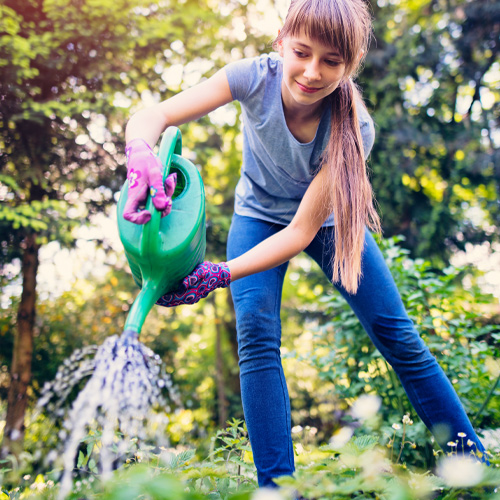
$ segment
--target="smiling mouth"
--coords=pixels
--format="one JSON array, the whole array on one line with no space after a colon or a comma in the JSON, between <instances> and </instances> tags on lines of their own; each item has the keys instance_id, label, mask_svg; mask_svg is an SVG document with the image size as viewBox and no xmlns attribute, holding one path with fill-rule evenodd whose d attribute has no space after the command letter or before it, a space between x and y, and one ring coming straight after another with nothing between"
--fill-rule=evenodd
<instances>
[{"instance_id":1,"label":"smiling mouth","mask_svg":"<svg viewBox=\"0 0 500 500\"><path fill-rule=\"evenodd\" d=\"M309 87L302 84L297 81L296 82L297 84L301 90L307 93L313 93L317 92L322 89L322 87L318 88L314 87Z\"/></svg>"}]
</instances>

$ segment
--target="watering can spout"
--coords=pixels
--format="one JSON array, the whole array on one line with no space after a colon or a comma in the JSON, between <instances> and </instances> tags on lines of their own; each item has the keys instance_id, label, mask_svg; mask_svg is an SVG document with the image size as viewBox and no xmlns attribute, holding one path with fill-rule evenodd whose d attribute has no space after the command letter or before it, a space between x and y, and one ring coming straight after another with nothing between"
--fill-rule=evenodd
<instances>
[{"instance_id":1,"label":"watering can spout","mask_svg":"<svg viewBox=\"0 0 500 500\"><path fill-rule=\"evenodd\" d=\"M205 202L203 182L197 168L189 161L181 156L182 145L181 134L177 127L169 127L163 135L159 151L159 157L164 168L163 175L164 182L169 173L177 173L177 184L172 199L172 209L169 215L165 217L154 207L150 196L146 203L146 208L152 214L151 220L143 225L138 225L124 219L123 215L128 193L128 180L121 190L118 206L118 227L121 240L135 281L142 289L130 309L125 326L125 331L133 331L139 334L148 313L161 296L176 289L184 277L190 273L204 258L206 247Z\"/></svg>"}]
</instances>

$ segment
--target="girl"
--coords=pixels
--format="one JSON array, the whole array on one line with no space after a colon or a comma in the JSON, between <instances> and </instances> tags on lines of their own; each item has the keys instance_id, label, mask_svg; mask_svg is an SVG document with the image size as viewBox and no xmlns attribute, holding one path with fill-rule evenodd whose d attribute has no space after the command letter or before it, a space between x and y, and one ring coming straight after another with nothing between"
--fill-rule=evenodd
<instances>
[{"instance_id":1,"label":"girl","mask_svg":"<svg viewBox=\"0 0 500 500\"><path fill-rule=\"evenodd\" d=\"M277 52L232 63L202 83L132 117L126 131L129 172L136 184L141 179L144 194L149 184L158 192L157 207L168 213L173 180L168 182L166 197L158 177L159 164L150 150L166 127L196 119L233 100L239 100L242 106L244 143L241 176L236 189L235 210L228 238L228 263L204 263L185 279L179 290L160 299L159 304L169 306L195 302L216 288L231 285L237 320L242 400L260 486L274 486L273 478L294 473L289 399L280 357L280 307L282 287L288 261L303 250L314 259L351 306L377 348L396 371L417 413L443 448L462 431L475 444L464 449L485 452L449 380L426 347L409 318L382 255L368 230L381 231L364 162L374 141L373 124L352 81L366 53L371 33L371 18L363 0L292 0L286 20L273 45ZM138 188L130 188L132 201L124 217L141 223L150 215L138 210Z\"/></svg>"}]
</instances>

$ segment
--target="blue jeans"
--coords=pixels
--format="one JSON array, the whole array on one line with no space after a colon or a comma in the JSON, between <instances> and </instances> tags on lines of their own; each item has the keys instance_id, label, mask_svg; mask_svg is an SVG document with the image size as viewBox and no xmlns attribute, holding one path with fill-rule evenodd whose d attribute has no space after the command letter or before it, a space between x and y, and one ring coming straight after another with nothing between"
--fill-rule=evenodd
<instances>
[{"instance_id":1,"label":"blue jeans","mask_svg":"<svg viewBox=\"0 0 500 500\"><path fill-rule=\"evenodd\" d=\"M243 278L230 285L236 311L242 402L260 486L274 486L272 478L284 475L292 475L294 471L294 458L291 435L290 402L280 356L281 334L280 309L283 282L288 264L284 264L273 269ZM480 451L484 449L475 432L453 387L434 357L420 337L407 314L391 274L377 245L370 233L366 231L365 245L362 260L362 277L357 293L351 296L340 285L334 284L352 308L376 347L394 369L418 415L430 430L446 427L448 434L436 433L436 440L443 449L450 450L445 444L450 440L456 441L458 432L464 432L475 443ZM228 259L236 258L285 226L234 214L230 230L227 249ZM316 261L328 278L332 277L331 259L333 228L322 228L305 252ZM476 449L465 446L466 453L471 449Z\"/></svg>"}]
</instances>

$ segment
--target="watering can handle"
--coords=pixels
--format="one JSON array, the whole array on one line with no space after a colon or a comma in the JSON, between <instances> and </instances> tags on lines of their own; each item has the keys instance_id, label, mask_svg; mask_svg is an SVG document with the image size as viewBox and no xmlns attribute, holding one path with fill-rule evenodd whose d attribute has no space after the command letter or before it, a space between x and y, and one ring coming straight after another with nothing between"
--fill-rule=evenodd
<instances>
[{"instance_id":1,"label":"watering can handle","mask_svg":"<svg viewBox=\"0 0 500 500\"><path fill-rule=\"evenodd\" d=\"M176 127L171 126L167 128L162 137L159 150L159 157L161 162L164 167L163 177L163 181L166 180L172 159L173 154L182 155L182 138L180 130Z\"/></svg>"},{"instance_id":2,"label":"watering can handle","mask_svg":"<svg viewBox=\"0 0 500 500\"><path fill-rule=\"evenodd\" d=\"M167 128L162 137L159 152L159 157L163 167L163 184L170 170L173 154L182 155L182 136L180 130L176 127L171 127ZM161 212L154 207L151 196L149 196L146 204L146 208L151 214L151 220L145 226L142 241L142 249L144 254L149 251L148 249L157 248L160 244L160 240L158 236L160 230Z\"/></svg>"}]
</instances>

